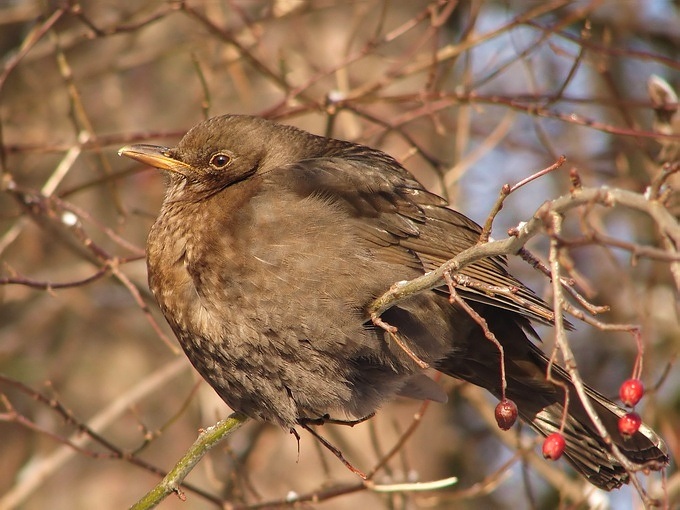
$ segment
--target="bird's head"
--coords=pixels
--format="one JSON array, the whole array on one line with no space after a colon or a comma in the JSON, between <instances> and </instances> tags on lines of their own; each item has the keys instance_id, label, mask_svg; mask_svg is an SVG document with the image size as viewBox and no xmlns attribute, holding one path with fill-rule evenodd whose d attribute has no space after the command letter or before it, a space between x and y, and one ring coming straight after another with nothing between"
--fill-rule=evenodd
<instances>
[{"instance_id":1,"label":"bird's head","mask_svg":"<svg viewBox=\"0 0 680 510\"><path fill-rule=\"evenodd\" d=\"M292 127L283 125L257 117L238 115L224 115L201 122L189 131L174 148L143 144L128 145L120 149L118 153L153 167L167 171L170 177L170 189L175 198L197 196L214 193L231 185L244 180L257 173L261 174L281 166L314 156L315 152L320 150L324 139Z\"/></svg>"}]
</instances>

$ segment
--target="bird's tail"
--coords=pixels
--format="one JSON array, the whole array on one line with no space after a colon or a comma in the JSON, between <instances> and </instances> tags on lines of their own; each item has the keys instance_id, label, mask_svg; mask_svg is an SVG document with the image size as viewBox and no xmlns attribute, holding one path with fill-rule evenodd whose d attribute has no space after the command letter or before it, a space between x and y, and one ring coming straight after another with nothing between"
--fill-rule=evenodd
<instances>
[{"instance_id":1,"label":"bird's tail","mask_svg":"<svg viewBox=\"0 0 680 510\"><path fill-rule=\"evenodd\" d=\"M506 321L504 333L507 387L505 396L515 402L521 418L544 437L559 431L564 420L564 426L561 431L566 443L564 454L573 467L596 486L609 491L629 481L629 475L612 453L611 449L600 436L585 409L567 372L559 366L553 365L551 375L554 382L546 380L548 360L542 352L526 338L508 342L508 335L525 335L515 323L509 328ZM668 463L668 452L662 439L650 428L644 424L631 436L625 437L619 432L618 425L619 419L626 411L596 391L586 386L586 393L599 418L610 436L612 441L626 458L637 464L644 464L650 469L662 469ZM487 389L500 399L500 362L496 348L485 337L477 340L476 349L472 349L465 355L450 356L439 368L443 372ZM564 416L565 390L569 393L568 413Z\"/></svg>"},{"instance_id":2,"label":"bird's tail","mask_svg":"<svg viewBox=\"0 0 680 510\"><path fill-rule=\"evenodd\" d=\"M601 488L610 490L628 482L629 475L600 436L587 413L568 374L560 366L553 366L551 376L561 386L568 388L569 394L569 405L562 434L566 442L565 455L571 464L591 482ZM641 424L637 432L629 436L623 436L619 431L618 425L619 419L628 412L590 387L585 386L585 391L596 413L616 446L627 459L638 464L648 464L652 468L660 469L668 463L668 452L662 439L648 425ZM554 389L541 398L525 398L526 394L522 389L515 391L516 381L509 377L507 396L515 401L521 417L543 436L560 431L564 413L564 391ZM541 352L535 352L537 365L547 369L547 360Z\"/></svg>"}]
</instances>

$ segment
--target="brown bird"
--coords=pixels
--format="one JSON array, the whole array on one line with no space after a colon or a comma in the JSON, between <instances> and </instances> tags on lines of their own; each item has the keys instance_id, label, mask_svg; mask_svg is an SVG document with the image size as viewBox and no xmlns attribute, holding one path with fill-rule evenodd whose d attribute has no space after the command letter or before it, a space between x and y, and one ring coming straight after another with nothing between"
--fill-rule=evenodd
<instances>
[{"instance_id":1,"label":"brown bird","mask_svg":"<svg viewBox=\"0 0 680 510\"><path fill-rule=\"evenodd\" d=\"M398 342L369 319L368 306L396 282L421 276L477 242L482 229L470 219L448 207L445 200L427 190L390 155L361 145L319 136L252 116L225 115L202 122L188 132L175 149L141 144L122 148L119 153L168 172L169 179L165 201L147 240L149 286L192 364L234 411L290 429L309 420L327 417L365 417L396 395L445 402L445 392L422 372L418 359L449 375L473 383L501 397L499 351L465 309L450 302L446 286L412 296L382 313L382 320L397 328ZM524 302L466 287L459 292L495 334L505 350L507 397L515 401L522 419L544 436L558 431L563 418L564 386L570 390L570 403L563 432L568 461L594 485L611 490L630 478L599 434L580 403L567 372L555 366L552 373L558 384L546 380L547 358L527 336L535 336L529 321L550 322L551 309L507 271L502 258L489 258L473 264L462 272L473 281L515 289ZM669 460L662 440L645 424L628 439L618 433L617 420L627 412L590 388L586 391L614 442L628 459L660 470Z\"/></svg>"}]
</instances>

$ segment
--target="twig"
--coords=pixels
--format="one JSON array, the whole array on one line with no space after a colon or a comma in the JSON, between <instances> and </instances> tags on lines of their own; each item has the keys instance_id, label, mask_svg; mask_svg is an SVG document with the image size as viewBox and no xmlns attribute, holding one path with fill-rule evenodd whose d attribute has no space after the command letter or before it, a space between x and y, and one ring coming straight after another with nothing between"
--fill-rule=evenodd
<instances>
[{"instance_id":1,"label":"twig","mask_svg":"<svg viewBox=\"0 0 680 510\"><path fill-rule=\"evenodd\" d=\"M595 315L609 311L609 306L603 305L599 306L591 303L574 288L575 282L571 278L561 277L561 281L562 289L568 293L584 308L590 313ZM550 269L530 252L524 247L519 250L518 255L526 262L549 278L551 278Z\"/></svg>"},{"instance_id":2,"label":"twig","mask_svg":"<svg viewBox=\"0 0 680 510\"><path fill-rule=\"evenodd\" d=\"M426 369L429 368L429 364L420 358L401 338L398 334L398 328L386 322L376 313L371 313L371 320L375 326L379 327L388 333L389 337L422 369Z\"/></svg>"},{"instance_id":3,"label":"twig","mask_svg":"<svg viewBox=\"0 0 680 510\"><path fill-rule=\"evenodd\" d=\"M512 186L505 184L501 189L499 196L487 217L482 230L478 243L481 244L488 242L492 228L494 219L500 211L506 198L511 194L525 185L561 167L567 159L563 154L555 163L543 169L538 171L522 180Z\"/></svg>"},{"instance_id":4,"label":"twig","mask_svg":"<svg viewBox=\"0 0 680 510\"><path fill-rule=\"evenodd\" d=\"M595 429L617 460L630 475L630 479L646 506L650 504L649 497L638 479L634 476L634 472L643 469L642 465L635 464L627 459L613 442L610 435L593 406L587 393L582 379L578 371L576 361L570 346L566 338L566 331L562 323L562 313L565 302L559 282L560 276L559 251L559 243L556 238L551 238L550 253L549 257L553 281L554 309L556 315L555 330L556 347L560 352L564 361L565 368L569 375L578 396ZM561 231L561 215L554 211L549 214L552 221L552 229L558 236Z\"/></svg>"},{"instance_id":5,"label":"twig","mask_svg":"<svg viewBox=\"0 0 680 510\"><path fill-rule=\"evenodd\" d=\"M367 475L353 465L347 460L339 449L333 445L305 422L300 422L300 426L309 432L313 436L327 449L334 455L353 473L357 475L364 480L367 480Z\"/></svg>"},{"instance_id":6,"label":"twig","mask_svg":"<svg viewBox=\"0 0 680 510\"><path fill-rule=\"evenodd\" d=\"M418 492L439 490L450 487L458 482L457 477L450 477L448 478L426 482L388 484L384 485L375 483L369 480L365 482L367 488L373 492L390 493Z\"/></svg>"},{"instance_id":7,"label":"twig","mask_svg":"<svg viewBox=\"0 0 680 510\"><path fill-rule=\"evenodd\" d=\"M175 493L183 500L185 499L181 487L183 480L194 467L205 455L211 449L242 426L248 420L245 415L238 413L232 413L228 418L219 422L215 425L203 430L184 456L179 460L175 466L163 479L160 483L129 508L133 510L147 510L155 507L169 495Z\"/></svg>"},{"instance_id":8,"label":"twig","mask_svg":"<svg viewBox=\"0 0 680 510\"><path fill-rule=\"evenodd\" d=\"M455 288L455 284L449 273L445 273L444 276L447 283L450 295L450 301L456 304L465 310L480 327L484 334L486 339L492 342L495 346L499 353L499 367L501 395L501 400L505 400L505 393L507 388L506 371L505 354L503 346L498 340L493 332L489 328L485 319L478 313L464 300L459 296Z\"/></svg>"},{"instance_id":9,"label":"twig","mask_svg":"<svg viewBox=\"0 0 680 510\"><path fill-rule=\"evenodd\" d=\"M373 479L376 473L385 466L390 459L399 452L406 442L414 433L421 423L424 416L430 404L429 400L423 401L418 410L414 415L409 426L401 435L399 439L395 444L367 474L367 479Z\"/></svg>"},{"instance_id":10,"label":"twig","mask_svg":"<svg viewBox=\"0 0 680 510\"><path fill-rule=\"evenodd\" d=\"M79 422L62 407L54 407L68 422L73 424L80 430L68 438L68 442L81 448L94 439L98 444L103 444L99 439L99 433L105 429L116 419L127 410L129 406L157 390L178 374L187 369L188 365L185 359L178 358L151 374L134 387L117 398L85 424ZM47 456L40 455L31 461L32 467L30 476L21 477L0 499L0 508L15 508L23 502L51 476L76 455L76 451L65 444ZM144 464L138 464L151 472L161 473L161 471ZM119 458L125 458L123 452L109 443L110 447L119 452ZM15 382L0 376L1 380L6 383L14 384ZM29 394L37 398L39 394L29 389ZM132 462L139 461L136 457L128 457L127 460ZM45 401L49 404L51 399L46 397ZM60 408L67 413L60 412Z\"/></svg>"}]
</instances>

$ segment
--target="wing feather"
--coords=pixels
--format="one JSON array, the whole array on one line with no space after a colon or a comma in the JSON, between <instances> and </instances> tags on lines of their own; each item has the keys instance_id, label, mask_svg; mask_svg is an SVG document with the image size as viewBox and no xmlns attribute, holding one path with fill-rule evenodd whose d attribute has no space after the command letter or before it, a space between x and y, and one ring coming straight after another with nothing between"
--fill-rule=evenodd
<instances>
[{"instance_id":1,"label":"wing feather","mask_svg":"<svg viewBox=\"0 0 680 510\"><path fill-rule=\"evenodd\" d=\"M424 273L435 269L448 260L477 243L482 229L477 223L449 207L444 199L428 191L406 170L387 154L356 145L354 153L343 152L343 157L324 157L305 160L277 169L282 184L302 196L318 195L339 205L352 218L356 218L356 234L368 245L374 247L374 253L383 260L419 268ZM506 270L506 260L502 257L491 257L477 262L460 271L474 282L485 285L485 289L466 287L458 290L464 298L509 310L529 320L550 324L553 319L553 313L547 304ZM505 292L492 292L488 286L496 286ZM448 292L443 285L439 292ZM508 289L512 290L513 296L508 296Z\"/></svg>"}]
</instances>

